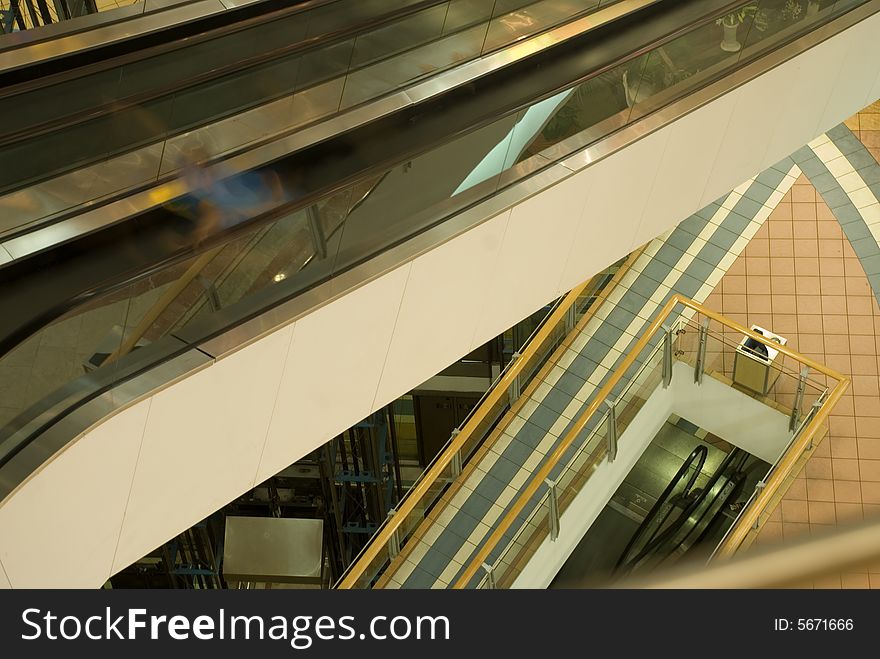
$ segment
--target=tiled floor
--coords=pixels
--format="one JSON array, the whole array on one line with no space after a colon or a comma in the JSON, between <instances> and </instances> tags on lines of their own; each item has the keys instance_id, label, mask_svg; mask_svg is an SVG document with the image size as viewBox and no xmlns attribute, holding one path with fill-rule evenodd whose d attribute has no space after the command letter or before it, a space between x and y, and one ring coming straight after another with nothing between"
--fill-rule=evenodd
<instances>
[{"instance_id":1,"label":"tiled floor","mask_svg":"<svg viewBox=\"0 0 880 659\"><path fill-rule=\"evenodd\" d=\"M844 122L863 143L877 160L880 162L880 101L876 101L853 117Z\"/></svg>"},{"instance_id":2,"label":"tiled floor","mask_svg":"<svg viewBox=\"0 0 880 659\"><path fill-rule=\"evenodd\" d=\"M852 377L853 385L835 409L830 420L830 435L818 448L759 535L758 544L781 541L830 528L841 522L862 519L864 515L880 514L880 360L880 310L859 259L831 211L805 176L801 176L708 298L707 305L744 324L759 324L788 337L791 347ZM816 587L880 587L880 564L875 575L873 569L815 582Z\"/></svg>"}]
</instances>

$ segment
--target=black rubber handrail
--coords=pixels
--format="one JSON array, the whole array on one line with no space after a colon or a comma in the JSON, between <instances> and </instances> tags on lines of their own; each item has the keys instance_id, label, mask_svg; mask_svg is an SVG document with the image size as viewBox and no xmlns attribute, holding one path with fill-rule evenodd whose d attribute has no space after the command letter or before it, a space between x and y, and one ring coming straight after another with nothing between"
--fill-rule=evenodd
<instances>
[{"instance_id":1,"label":"black rubber handrail","mask_svg":"<svg viewBox=\"0 0 880 659\"><path fill-rule=\"evenodd\" d=\"M187 46L269 22L291 15L316 9L346 0L262 0L242 6L231 8L209 16L167 27L161 30L133 36L127 39L88 48L50 59L42 60L10 70L0 71L0 95L24 92L31 86L40 86L120 66L130 61L151 57Z\"/></svg>"},{"instance_id":2,"label":"black rubber handrail","mask_svg":"<svg viewBox=\"0 0 880 659\"><path fill-rule=\"evenodd\" d=\"M0 136L0 148L22 141L32 139L47 133L66 129L78 124L158 100L164 97L173 95L192 87L253 68L281 58L309 51L344 41L352 37L389 24L434 6L442 4L449 0L424 0L401 9L396 9L332 32L311 36L283 48L252 56L163 87L158 87L142 93L129 96L36 125ZM194 42L187 42L187 47Z\"/></svg>"},{"instance_id":3,"label":"black rubber handrail","mask_svg":"<svg viewBox=\"0 0 880 659\"><path fill-rule=\"evenodd\" d=\"M682 511L676 519L661 532L654 536L642 549L638 554L620 566L620 572L626 574L638 568L647 558L660 556L664 552L663 559L677 549L680 543L673 540L685 529L685 539L691 534L705 514L706 510L701 511L699 518L693 520L695 513L699 512L709 496L713 497L712 502L723 492L723 487L729 481L737 477L740 471L737 461L743 459L740 449L734 448L725 458L713 474L704 488ZM716 491L715 487L721 483L721 489Z\"/></svg>"},{"instance_id":4,"label":"black rubber handrail","mask_svg":"<svg viewBox=\"0 0 880 659\"><path fill-rule=\"evenodd\" d=\"M660 530L674 507L674 502L670 500L674 493L678 497L685 497L689 494L705 463L708 452L707 446L700 445L693 450L667 485L623 550L615 566L614 571L618 570L630 561L632 550L638 546L637 554L647 544L651 542ZM658 519L662 510L666 511L662 519ZM684 484L683 489L679 493L679 487ZM650 536L644 537L650 530Z\"/></svg>"}]
</instances>

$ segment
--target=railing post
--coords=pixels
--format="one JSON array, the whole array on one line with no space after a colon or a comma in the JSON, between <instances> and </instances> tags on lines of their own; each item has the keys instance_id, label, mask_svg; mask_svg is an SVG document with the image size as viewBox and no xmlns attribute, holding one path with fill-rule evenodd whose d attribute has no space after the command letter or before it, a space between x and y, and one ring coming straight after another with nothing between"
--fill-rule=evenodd
<instances>
[{"instance_id":1,"label":"railing post","mask_svg":"<svg viewBox=\"0 0 880 659\"><path fill-rule=\"evenodd\" d=\"M495 576L494 571L494 567L484 562L482 563L482 567L485 571L487 575L485 585L486 583L486 589L495 589L496 587Z\"/></svg>"},{"instance_id":2,"label":"railing post","mask_svg":"<svg viewBox=\"0 0 880 659\"><path fill-rule=\"evenodd\" d=\"M798 427L801 416L801 408L803 401L807 378L809 374L809 368L805 367L801 370L799 379L789 425L789 431L794 432Z\"/></svg>"},{"instance_id":3,"label":"railing post","mask_svg":"<svg viewBox=\"0 0 880 659\"><path fill-rule=\"evenodd\" d=\"M707 346L709 319L705 317L699 328L699 340L695 368L694 381L697 385L702 383L705 366L705 358Z\"/></svg>"},{"instance_id":4,"label":"railing post","mask_svg":"<svg viewBox=\"0 0 880 659\"><path fill-rule=\"evenodd\" d=\"M450 465L452 478L455 479L462 474L462 461L461 450L456 450L452 457ZM460 433L460 429L456 428L451 432L450 442L453 442Z\"/></svg>"},{"instance_id":5,"label":"railing post","mask_svg":"<svg viewBox=\"0 0 880 659\"><path fill-rule=\"evenodd\" d=\"M555 481L546 478L545 482L548 487L549 494L548 497L548 503L549 509L548 514L550 541L556 541L558 537L560 528L560 523L558 503L558 495Z\"/></svg>"},{"instance_id":6,"label":"railing post","mask_svg":"<svg viewBox=\"0 0 880 659\"><path fill-rule=\"evenodd\" d=\"M314 249L316 253L321 259L325 259L327 255L327 247L326 238L314 203L308 207L306 212Z\"/></svg>"},{"instance_id":7,"label":"railing post","mask_svg":"<svg viewBox=\"0 0 880 659\"><path fill-rule=\"evenodd\" d=\"M821 399L817 399L817 400L813 402L811 411L810 416L811 419L815 418L818 413L820 408L823 404ZM810 443L806 450L813 450L813 443L814 435L810 435Z\"/></svg>"},{"instance_id":8,"label":"railing post","mask_svg":"<svg viewBox=\"0 0 880 659\"><path fill-rule=\"evenodd\" d=\"M513 378L509 386L508 395L509 404L512 406L519 397L521 393L520 388L520 375L518 371ZM514 352L510 362L510 369L514 366L515 362L522 356L519 352Z\"/></svg>"},{"instance_id":9,"label":"railing post","mask_svg":"<svg viewBox=\"0 0 880 659\"><path fill-rule=\"evenodd\" d=\"M759 480L755 486L755 491L754 498L756 501L761 492L766 485L766 484L763 480ZM753 528L757 530L759 528L760 520L760 510L758 516L756 516L755 521Z\"/></svg>"},{"instance_id":10,"label":"railing post","mask_svg":"<svg viewBox=\"0 0 880 659\"><path fill-rule=\"evenodd\" d=\"M566 335L570 333L574 329L576 322L576 303L570 306L566 311L564 319L565 331Z\"/></svg>"},{"instance_id":11,"label":"railing post","mask_svg":"<svg viewBox=\"0 0 880 659\"><path fill-rule=\"evenodd\" d=\"M606 399L605 403L609 408L606 418L607 429L606 430L608 447L607 452L608 462L611 463L615 460L617 453L618 441L616 417L616 404Z\"/></svg>"},{"instance_id":12,"label":"railing post","mask_svg":"<svg viewBox=\"0 0 880 659\"><path fill-rule=\"evenodd\" d=\"M388 549L389 557L393 560L400 552L400 542L399 527L394 529L394 530L389 538L388 545ZM396 512L393 508L388 511L387 516L388 522L392 519Z\"/></svg>"},{"instance_id":13,"label":"railing post","mask_svg":"<svg viewBox=\"0 0 880 659\"><path fill-rule=\"evenodd\" d=\"M663 343L662 381L664 389L668 387L671 382L672 376L672 357L673 353L672 346L672 328L663 323L662 328L664 332Z\"/></svg>"}]
</instances>

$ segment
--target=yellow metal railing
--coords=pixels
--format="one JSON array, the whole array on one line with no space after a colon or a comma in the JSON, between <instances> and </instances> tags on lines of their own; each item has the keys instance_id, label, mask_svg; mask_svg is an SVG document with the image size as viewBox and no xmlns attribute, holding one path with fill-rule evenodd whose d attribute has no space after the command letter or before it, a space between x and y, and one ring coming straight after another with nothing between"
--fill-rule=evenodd
<instances>
[{"instance_id":1,"label":"yellow metal railing","mask_svg":"<svg viewBox=\"0 0 880 659\"><path fill-rule=\"evenodd\" d=\"M674 310L679 306L697 313L737 334L746 336L766 345L802 365L834 381L834 385L818 410L796 437L759 494L731 529L717 555L728 556L738 548L765 508L776 490L790 473L801 454L806 450L823 426L830 411L839 400L849 385L849 379L833 370L730 320L698 303L679 295L673 295L598 392L591 402L524 487L490 534L486 541L472 557L453 585L454 588L466 588L525 510L528 503L545 483L592 418L611 396L613 390L665 324L669 323ZM601 460L604 454L597 451L595 461ZM536 543L530 542L532 549Z\"/></svg>"},{"instance_id":2,"label":"yellow metal railing","mask_svg":"<svg viewBox=\"0 0 880 659\"><path fill-rule=\"evenodd\" d=\"M527 398L529 388L523 387L522 394L511 400L511 390L520 388L524 379L534 373L533 385L539 383L541 369L545 368L557 351L566 349L567 341L556 347L560 340L571 334L566 318L585 296L595 297L596 301L573 329L581 328L594 310L626 272L641 252L637 249L617 271L609 284L597 292L597 285L604 277L598 275L569 292L555 308L523 348L521 353L505 370L476 407L461 429L450 441L398 505L393 515L386 520L339 581L335 588L344 589L370 587L378 575L397 556L397 552L389 552L388 547L406 540L426 517L429 508L447 488L460 470L462 456L471 455L488 436L503 410L512 417Z\"/></svg>"}]
</instances>

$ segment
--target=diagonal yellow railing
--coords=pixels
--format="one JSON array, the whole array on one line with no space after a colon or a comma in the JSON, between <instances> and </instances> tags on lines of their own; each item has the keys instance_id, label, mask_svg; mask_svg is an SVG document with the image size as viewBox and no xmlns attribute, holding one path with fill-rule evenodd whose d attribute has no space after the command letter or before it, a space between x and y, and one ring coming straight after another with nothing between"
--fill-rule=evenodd
<instances>
[{"instance_id":1,"label":"diagonal yellow railing","mask_svg":"<svg viewBox=\"0 0 880 659\"><path fill-rule=\"evenodd\" d=\"M449 486L461 469L462 457L473 453L497 423L500 411L510 415L514 414L525 399L528 391L523 382L531 374L536 373L550 361L555 351L565 349L567 342L557 348L558 342L589 320L590 314L609 293L642 252L638 250L631 254L617 271L608 286L599 286L604 277L600 274L572 290L561 300L523 348L521 354L511 362L475 408L460 430L435 459L398 505L393 515L388 518L336 584L336 588L344 589L370 587L388 564L398 556L398 552L388 550L407 538L425 518L430 507ZM573 328L570 318L578 305L585 297L595 298L596 302Z\"/></svg>"},{"instance_id":2,"label":"diagonal yellow railing","mask_svg":"<svg viewBox=\"0 0 880 659\"><path fill-rule=\"evenodd\" d=\"M811 444L822 428L830 412L843 395L849 384L849 379L837 372L734 322L694 301L679 295L672 295L633 347L593 398L591 402L524 487L453 584L453 588L466 588L481 568L486 565L490 556L505 536L512 533L514 524L557 467L592 418L610 398L615 387L665 324L669 323L674 310L679 306L697 313L731 331L750 338L775 350L799 364L835 381L834 385L818 410L797 435L759 494L730 531L717 555L727 556L736 551L772 498L774 493L791 473L800 456ZM595 460L599 460L605 455L597 451Z\"/></svg>"}]
</instances>

